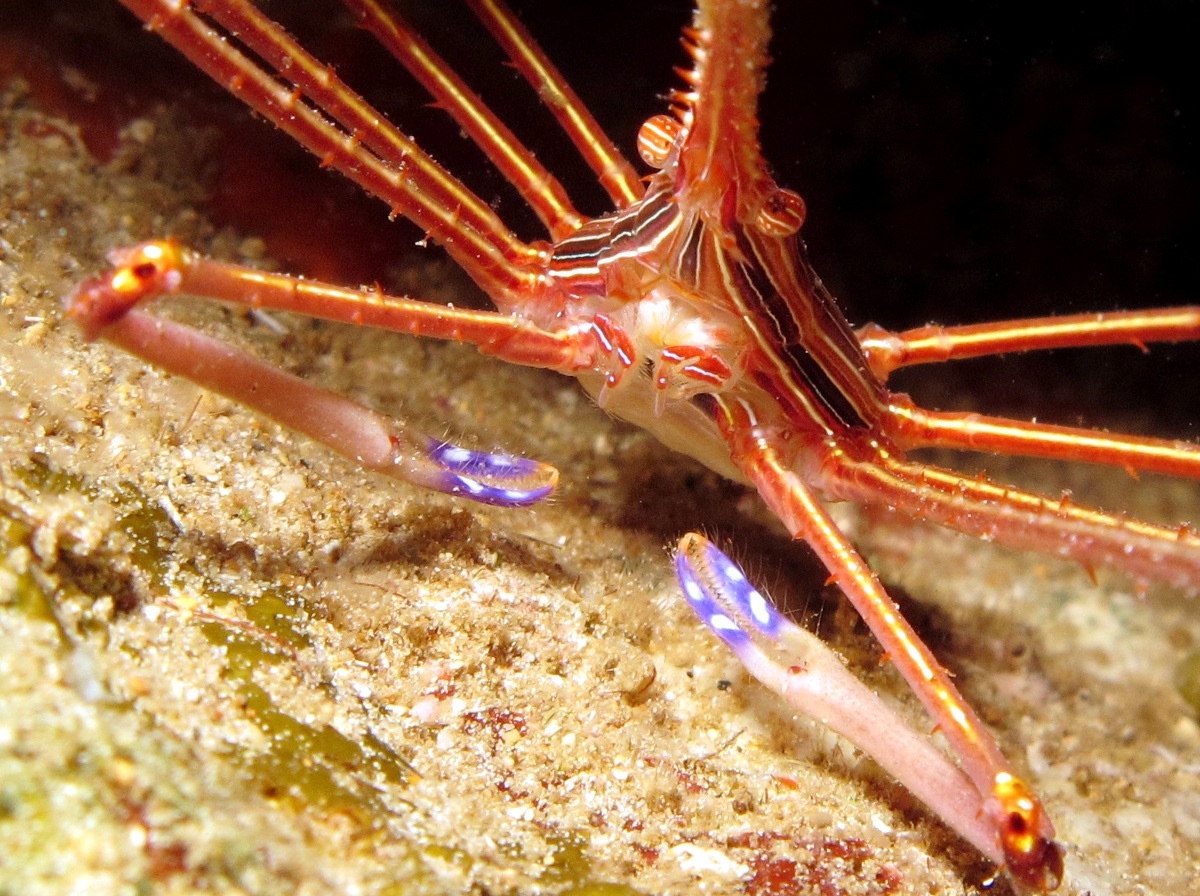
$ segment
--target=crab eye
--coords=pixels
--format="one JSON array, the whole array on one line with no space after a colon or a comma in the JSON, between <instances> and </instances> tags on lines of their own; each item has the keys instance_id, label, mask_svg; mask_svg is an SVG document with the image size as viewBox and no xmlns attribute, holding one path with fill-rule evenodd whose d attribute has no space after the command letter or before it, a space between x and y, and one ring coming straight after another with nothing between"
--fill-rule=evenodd
<instances>
[{"instance_id":1,"label":"crab eye","mask_svg":"<svg viewBox=\"0 0 1200 896\"><path fill-rule=\"evenodd\" d=\"M674 147L681 128L679 121L673 117L665 114L657 114L646 120L638 131L637 142L638 153L648 166L661 170Z\"/></svg>"},{"instance_id":2,"label":"crab eye","mask_svg":"<svg viewBox=\"0 0 1200 896\"><path fill-rule=\"evenodd\" d=\"M804 223L806 216L806 205L802 197L796 192L785 189L778 189L762 205L754 220L754 226L766 236L785 237L795 234Z\"/></svg>"}]
</instances>

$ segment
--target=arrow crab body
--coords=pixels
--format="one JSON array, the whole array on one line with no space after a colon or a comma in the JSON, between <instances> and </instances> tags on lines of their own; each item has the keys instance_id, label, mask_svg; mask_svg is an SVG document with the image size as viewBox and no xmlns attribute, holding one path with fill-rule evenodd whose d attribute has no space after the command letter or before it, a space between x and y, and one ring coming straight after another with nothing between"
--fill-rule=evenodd
<instances>
[{"instance_id":1,"label":"arrow crab body","mask_svg":"<svg viewBox=\"0 0 1200 896\"><path fill-rule=\"evenodd\" d=\"M768 3L702 1L684 38L694 61L668 111L645 122L637 148L654 173L643 180L615 149L514 17L495 0L470 0L474 11L553 112L608 194L616 211L589 221L577 212L562 187L390 7L376 0L344 0L369 31L417 77L516 188L546 226L548 242L524 243L479 199L246 0L123 0L124 4L222 84L318 156L424 229L494 299L496 312L470 311L272 274L206 259L164 240L117 251L111 271L80 286L68 306L85 331L270 415L370 468L428 488L507 507L536 503L552 491L558 474L544 463L458 448L324 391L140 307L158 296L183 293L470 343L505 360L574 375L601 406L730 477L751 484L793 535L810 546L926 707L959 761L958 767L886 709L819 644L781 617L732 562L697 534L683 537L677 555L678 578L692 607L763 682L870 753L1019 884L1037 892L1055 888L1062 876L1062 852L1044 808L822 505L825 498L883 505L975 535L1191 589L1200 583L1200 539L1189 529L1154 526L906 460L910 448L947 447L1085 461L1187 477L1200 477L1200 448L1194 445L921 409L885 384L890 372L907 365L1039 348L1193 339L1200 334L1200 308L1184 308L1018 321L894 333L870 326L854 332L810 266L800 236L805 213L800 196L775 184L760 154L756 113L767 57Z\"/></svg>"}]
</instances>

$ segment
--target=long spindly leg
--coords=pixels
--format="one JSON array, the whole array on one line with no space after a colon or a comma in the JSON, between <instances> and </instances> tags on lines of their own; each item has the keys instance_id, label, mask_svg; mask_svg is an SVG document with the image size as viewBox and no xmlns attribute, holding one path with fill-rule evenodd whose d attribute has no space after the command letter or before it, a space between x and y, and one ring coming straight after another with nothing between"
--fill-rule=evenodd
<instances>
[{"instance_id":1,"label":"long spindly leg","mask_svg":"<svg viewBox=\"0 0 1200 896\"><path fill-rule=\"evenodd\" d=\"M164 0L121 0L132 11L206 73L317 156L325 166L336 169L391 206L393 213L409 218L442 246L502 308L509 297L533 295L545 266L545 248L527 245L510 232L493 210L432 159L283 32L256 34L244 29L238 41L282 41L285 58L296 61L296 80L289 80L289 72L275 72L239 48L239 43L211 24L191 4ZM316 96L308 96L299 80L321 85ZM265 18L247 19L247 29L261 28Z\"/></svg>"},{"instance_id":2,"label":"long spindly leg","mask_svg":"<svg viewBox=\"0 0 1200 896\"><path fill-rule=\"evenodd\" d=\"M873 370L884 377L899 367L1028 350L1129 344L1144 348L1150 343L1200 340L1200 306L1027 319L953 327L930 326L895 334L871 325L858 334ZM974 413L932 411L915 406L904 396L894 395L883 425L889 437L903 450L933 447L1050 458L1059 460L1105 464L1133 471L1146 471L1200 479L1200 445L1180 440L1167 440L993 417Z\"/></svg>"},{"instance_id":3,"label":"long spindly leg","mask_svg":"<svg viewBox=\"0 0 1200 896\"><path fill-rule=\"evenodd\" d=\"M323 319L396 331L413 335L471 343L483 351L513 363L570 372L592 364L590 339L574 331L554 332L543 330L524 319L497 312L464 310L443 305L347 288L213 260L169 241L154 241L110 253L113 269L80 285L67 301L68 312L90 339L105 335L103 330L137 305L168 295L187 294L242 304L256 308L296 312Z\"/></svg>"},{"instance_id":4,"label":"long spindly leg","mask_svg":"<svg viewBox=\"0 0 1200 896\"><path fill-rule=\"evenodd\" d=\"M888 408L887 433L902 449L942 447L974 451L1050 458L1059 460L1105 464L1133 471L1145 471L1200 479L1200 445L1188 442L1110 433L1093 430L992 417L975 413L930 411L915 406L901 396L894 396Z\"/></svg>"},{"instance_id":5,"label":"long spindly leg","mask_svg":"<svg viewBox=\"0 0 1200 896\"><path fill-rule=\"evenodd\" d=\"M559 477L554 467L534 460L471 450L420 433L403 422L371 410L259 360L242 351L187 326L134 309L103 329L103 338L130 353L254 409L322 443L363 467L419 486L492 505L525 506L536 503L552 493Z\"/></svg>"},{"instance_id":6,"label":"long spindly leg","mask_svg":"<svg viewBox=\"0 0 1200 896\"><path fill-rule=\"evenodd\" d=\"M583 221L559 183L420 35L413 30L394 7L372 0L343 0L368 31L423 85L440 107L446 110L516 188L556 240L571 234ZM205 14L245 44L297 87L305 97L377 152L400 145L389 122L383 121L367 106L281 28L246 0L230 0L202 7ZM617 204L626 207L645 192L636 173L514 16L502 3L493 0L473 4L475 11L574 142Z\"/></svg>"},{"instance_id":7,"label":"long spindly leg","mask_svg":"<svg viewBox=\"0 0 1200 896\"><path fill-rule=\"evenodd\" d=\"M997 865L1005 861L995 826L984 812L982 798L966 775L927 737L910 727L869 688L853 676L835 653L816 636L785 619L764 595L751 585L739 567L701 535L691 533L680 539L676 557L677 575L686 598L701 620L723 640L753 676L785 699L793 708L833 729L863 750Z\"/></svg>"},{"instance_id":8,"label":"long spindly leg","mask_svg":"<svg viewBox=\"0 0 1200 896\"><path fill-rule=\"evenodd\" d=\"M980 719L959 693L949 675L905 619L868 566L828 514L811 489L760 433L748 410L738 402L717 399L717 421L738 465L793 536L806 542L830 572L830 576L854 606L906 681L937 723L980 796L984 814L997 833L1009 872L1033 889L1053 889L1062 874L1061 850L1054 841L1054 829L1038 798L1010 766ZM821 466L831 477L841 470L842 459L831 454Z\"/></svg>"},{"instance_id":9,"label":"long spindly leg","mask_svg":"<svg viewBox=\"0 0 1200 896\"><path fill-rule=\"evenodd\" d=\"M488 503L515 506L537 502L551 491L558 477L553 467L533 461L470 451L424 435L399 422L314 386L192 329L138 310L136 306L167 294L189 293L262 307L302 311L315 316L470 343L507 360L528 365L570 369L586 348L581 337L542 331L523 320L495 312L464 311L435 304L353 291L206 259L165 241L114 252L114 270L82 284L68 300L68 314L77 320L90 338L101 337L148 361L249 406L321 442L366 467L426 487Z\"/></svg>"},{"instance_id":10,"label":"long spindly leg","mask_svg":"<svg viewBox=\"0 0 1200 896\"><path fill-rule=\"evenodd\" d=\"M361 22L394 57L399 60L433 97L439 106L446 110L516 188L542 221L554 240L562 239L577 229L583 221L560 184L466 84L402 18L392 6L385 6L375 0L344 0L345 4L357 14Z\"/></svg>"},{"instance_id":11,"label":"long spindly leg","mask_svg":"<svg viewBox=\"0 0 1200 896\"><path fill-rule=\"evenodd\" d=\"M642 197L644 188L636 171L605 134L590 112L566 81L513 14L500 0L468 0L469 5L509 56L516 68L532 86L598 177L600 183L617 206L624 208Z\"/></svg>"},{"instance_id":12,"label":"long spindly leg","mask_svg":"<svg viewBox=\"0 0 1200 896\"><path fill-rule=\"evenodd\" d=\"M1076 505L1065 498L1055 499L928 465L910 463L879 450L856 457L836 451L827 465L823 485L830 497L888 506L906 514L1013 547L1037 551L1077 561L1088 567L1110 566L1121 569L1143 581L1159 581L1188 590L1200 587L1200 537L1188 526L1169 528Z\"/></svg>"},{"instance_id":13,"label":"long spindly leg","mask_svg":"<svg viewBox=\"0 0 1200 896\"><path fill-rule=\"evenodd\" d=\"M958 326L931 325L897 333L872 324L859 329L859 340L873 371L883 379L902 367L1022 351L1114 345L1131 345L1145 350L1149 343L1200 340L1200 305L1135 311L1093 313L1010 320Z\"/></svg>"},{"instance_id":14,"label":"long spindly leg","mask_svg":"<svg viewBox=\"0 0 1200 896\"><path fill-rule=\"evenodd\" d=\"M534 157L394 9L369 0L346 0L346 5L355 11L364 27L415 76L440 106L446 109L470 137L514 185L556 239L572 233L582 221L560 183ZM393 127L330 74L330 69L314 58L278 25L247 0L226 0L204 7L205 14L267 62L276 71L284 74L306 98L345 129L358 134L371 151L385 153L399 145ZM402 163L403 155L387 154L393 165Z\"/></svg>"}]
</instances>

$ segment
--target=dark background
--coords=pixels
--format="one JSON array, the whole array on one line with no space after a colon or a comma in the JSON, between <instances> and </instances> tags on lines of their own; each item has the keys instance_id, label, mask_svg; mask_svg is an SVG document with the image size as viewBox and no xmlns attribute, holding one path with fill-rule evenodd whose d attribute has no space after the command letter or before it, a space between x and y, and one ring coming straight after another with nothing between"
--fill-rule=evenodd
<instances>
[{"instance_id":1,"label":"dark background","mask_svg":"<svg viewBox=\"0 0 1200 896\"><path fill-rule=\"evenodd\" d=\"M1197 96L1188 76L1194 53L1187 3L1110 3L1088 10L1075 4L854 2L829 4L787 2L776 10L772 66L762 112L765 151L779 181L803 193L810 209L805 231L813 261L856 325L871 319L891 328L1016 316L1197 302L1200 286L1194 255L1200 212L1197 172ZM157 102L171 100L224 135L212 171L214 218L267 236L270 251L290 268L355 282L378 279L416 237L334 176L314 172L311 162L244 115L111 0L6 0L0 14L5 69L22 71L79 122L101 158L119 126ZM1196 438L1200 413L1194 349L1156 347L1148 360L1131 347L963 363L907 375L898 383L929 404L978 407L1070 423L1083 420ZM622 148L631 152L638 123L663 107L661 95L679 84L670 68L687 63L677 36L691 13L684 2L530 3L517 4L528 25ZM536 224L437 109L327 0L276 0L266 5L490 202L526 237L538 236ZM442 2L406 4L429 38L563 178L586 212L604 212L604 198L527 91L461 8ZM101 89L85 101L62 73L69 69Z\"/></svg>"}]
</instances>

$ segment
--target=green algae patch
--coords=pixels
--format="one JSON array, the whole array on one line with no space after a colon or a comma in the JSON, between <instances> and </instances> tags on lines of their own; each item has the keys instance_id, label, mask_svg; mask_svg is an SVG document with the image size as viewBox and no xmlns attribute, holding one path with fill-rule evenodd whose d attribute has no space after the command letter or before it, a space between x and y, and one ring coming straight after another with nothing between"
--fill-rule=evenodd
<instances>
[{"instance_id":1,"label":"green algae patch","mask_svg":"<svg viewBox=\"0 0 1200 896\"><path fill-rule=\"evenodd\" d=\"M406 762L370 732L357 742L331 726L304 724L278 707L265 688L254 680L254 670L290 659L290 649L281 649L275 638L264 638L222 622L204 620L199 625L207 640L223 649L227 666L222 676L235 685L247 717L266 738L267 746L263 751L250 751L234 758L235 764L247 772L263 794L271 799L287 799L300 811L315 810L324 813L349 813L370 829L380 828L390 812L378 789L368 779L378 775L392 786L404 786L414 772Z\"/></svg>"},{"instance_id":2,"label":"green algae patch","mask_svg":"<svg viewBox=\"0 0 1200 896\"><path fill-rule=\"evenodd\" d=\"M177 531L167 511L152 501L132 484L123 483L111 489L100 486L83 476L57 468L44 456L33 454L23 463L11 466L9 470L22 486L42 502L47 499L77 496L85 502L106 504L116 512L112 530L123 536L126 541L120 547L121 557L144 575L148 585L157 591L165 590L170 580L170 553L164 546Z\"/></svg>"},{"instance_id":3,"label":"green algae patch","mask_svg":"<svg viewBox=\"0 0 1200 896\"><path fill-rule=\"evenodd\" d=\"M588 838L578 831L549 832L546 837L550 847L549 862L546 869L545 879L549 882L560 882L576 884L591 877L591 862L587 854Z\"/></svg>"},{"instance_id":4,"label":"green algae patch","mask_svg":"<svg viewBox=\"0 0 1200 896\"><path fill-rule=\"evenodd\" d=\"M46 622L58 627L59 623L49 596L37 580L27 562L28 553L21 548L28 540L29 531L27 527L11 519L0 517L0 577L0 605L6 605L35 621Z\"/></svg>"},{"instance_id":5,"label":"green algae patch","mask_svg":"<svg viewBox=\"0 0 1200 896\"><path fill-rule=\"evenodd\" d=\"M367 766L366 754L350 740L328 726L314 727L305 725L278 709L263 689L250 682L238 689L246 702L247 713L268 740L269 746L262 752L249 753L234 761L248 771L266 797L288 799L299 810L327 813L348 812L369 827L378 827L386 809L376 792L352 776Z\"/></svg>"},{"instance_id":6,"label":"green algae patch","mask_svg":"<svg viewBox=\"0 0 1200 896\"><path fill-rule=\"evenodd\" d=\"M589 882L561 891L557 896L646 896L643 891L624 884L603 882L599 883Z\"/></svg>"},{"instance_id":7,"label":"green algae patch","mask_svg":"<svg viewBox=\"0 0 1200 896\"><path fill-rule=\"evenodd\" d=\"M168 583L168 552L162 547L165 537L171 528L171 523L165 511L147 501L143 496L131 489L125 489L120 496L120 503L125 511L118 519L116 525L131 541L127 556L137 568L145 574L151 587L162 590Z\"/></svg>"},{"instance_id":8,"label":"green algae patch","mask_svg":"<svg viewBox=\"0 0 1200 896\"><path fill-rule=\"evenodd\" d=\"M0 574L0 602L7 603L19 612L34 620L49 623L57 627L59 624L49 597L30 572L26 571L22 572L6 568Z\"/></svg>"},{"instance_id":9,"label":"green algae patch","mask_svg":"<svg viewBox=\"0 0 1200 896\"><path fill-rule=\"evenodd\" d=\"M1196 716L1200 718L1200 650L1196 650L1187 655L1176 668L1174 678L1175 687Z\"/></svg>"},{"instance_id":10,"label":"green algae patch","mask_svg":"<svg viewBox=\"0 0 1200 896\"><path fill-rule=\"evenodd\" d=\"M300 599L281 587L269 588L254 596L233 593L210 587L205 587L202 592L214 608L239 606L249 625L290 648L297 650L312 646L312 640L304 627L307 620L307 613ZM220 643L220 637L206 628L206 635L216 643Z\"/></svg>"},{"instance_id":11,"label":"green algae patch","mask_svg":"<svg viewBox=\"0 0 1200 896\"><path fill-rule=\"evenodd\" d=\"M476 863L470 853L465 850L443 845L431 844L424 848L424 857L454 867L464 874L468 874Z\"/></svg>"},{"instance_id":12,"label":"green algae patch","mask_svg":"<svg viewBox=\"0 0 1200 896\"><path fill-rule=\"evenodd\" d=\"M549 890L562 886L554 892L559 896L642 896L642 891L621 883L596 880L592 861L589 855L590 842L586 833L578 830L546 831L545 838L548 849L543 873L538 881ZM513 844L505 851L515 859L521 858L521 849Z\"/></svg>"},{"instance_id":13,"label":"green algae patch","mask_svg":"<svg viewBox=\"0 0 1200 896\"><path fill-rule=\"evenodd\" d=\"M38 493L50 497L56 497L73 493L87 494L89 490L86 479L80 475L62 470L52 465L46 457L35 452L27 458L25 463L12 466L10 470L21 482Z\"/></svg>"}]
</instances>

